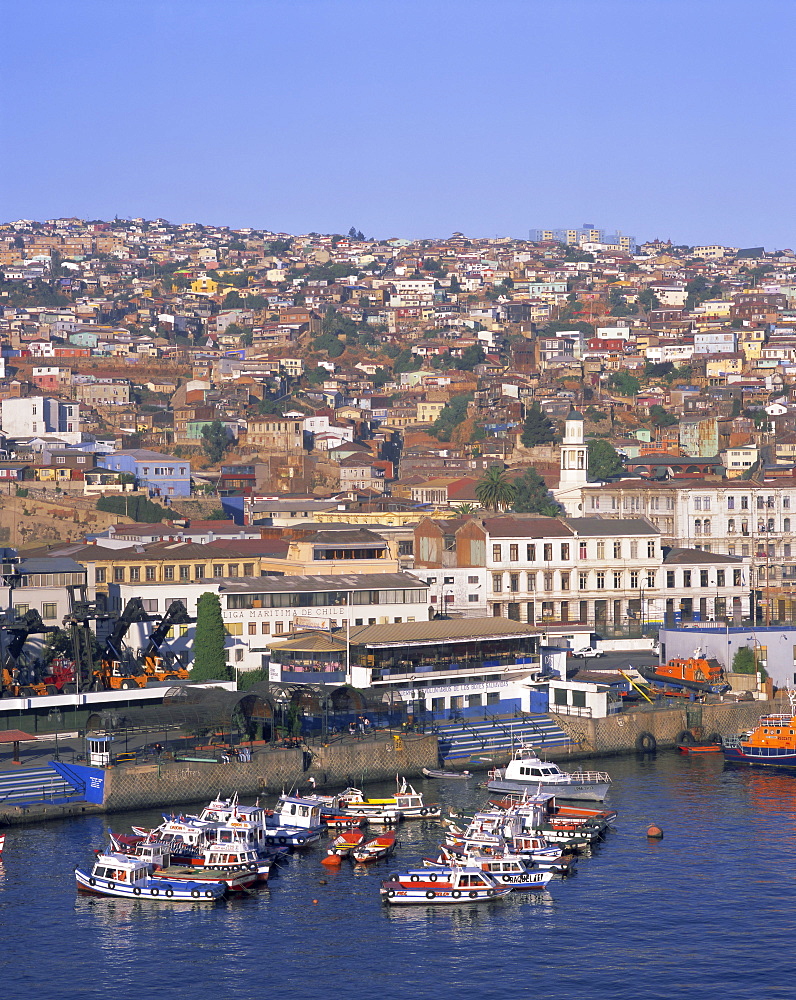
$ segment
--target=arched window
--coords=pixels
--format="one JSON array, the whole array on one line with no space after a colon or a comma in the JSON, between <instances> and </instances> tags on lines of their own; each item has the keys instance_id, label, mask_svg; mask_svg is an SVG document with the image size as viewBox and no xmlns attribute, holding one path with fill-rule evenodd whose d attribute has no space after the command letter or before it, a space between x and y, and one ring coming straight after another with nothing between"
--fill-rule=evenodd
<instances>
[{"instance_id":1,"label":"arched window","mask_svg":"<svg viewBox=\"0 0 796 1000\"><path fill-rule=\"evenodd\" d=\"M694 535L701 535L702 529L702 523L701 519L695 519L694 524Z\"/></svg>"},{"instance_id":2,"label":"arched window","mask_svg":"<svg viewBox=\"0 0 796 1000\"><path fill-rule=\"evenodd\" d=\"M734 518L729 518L727 527L728 533L735 533L735 522Z\"/></svg>"},{"instance_id":3,"label":"arched window","mask_svg":"<svg viewBox=\"0 0 796 1000\"><path fill-rule=\"evenodd\" d=\"M703 533L708 536L711 535L711 521L709 518L705 518L703 525Z\"/></svg>"}]
</instances>

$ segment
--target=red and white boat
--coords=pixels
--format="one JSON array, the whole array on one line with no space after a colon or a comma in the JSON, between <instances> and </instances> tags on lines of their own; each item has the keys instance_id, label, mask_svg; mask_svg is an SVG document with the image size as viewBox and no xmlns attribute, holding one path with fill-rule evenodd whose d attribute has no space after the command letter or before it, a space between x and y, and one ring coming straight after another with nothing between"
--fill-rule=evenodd
<instances>
[{"instance_id":1,"label":"red and white boat","mask_svg":"<svg viewBox=\"0 0 796 1000\"><path fill-rule=\"evenodd\" d=\"M350 856L353 851L364 843L365 837L361 830L357 829L344 832L335 838L327 851L327 856L322 861L323 864L331 866L336 865L341 863L342 858Z\"/></svg>"},{"instance_id":2,"label":"red and white boat","mask_svg":"<svg viewBox=\"0 0 796 1000\"><path fill-rule=\"evenodd\" d=\"M418 905L487 902L507 895L513 890L499 884L493 876L477 867L466 866L443 869L416 869L393 874L381 884L380 895L389 904L413 904Z\"/></svg>"},{"instance_id":3,"label":"red and white boat","mask_svg":"<svg viewBox=\"0 0 796 1000\"><path fill-rule=\"evenodd\" d=\"M387 832L379 836L356 848L352 852L352 856L356 862L362 864L380 860L387 857L394 851L396 842L396 834L393 832Z\"/></svg>"}]
</instances>

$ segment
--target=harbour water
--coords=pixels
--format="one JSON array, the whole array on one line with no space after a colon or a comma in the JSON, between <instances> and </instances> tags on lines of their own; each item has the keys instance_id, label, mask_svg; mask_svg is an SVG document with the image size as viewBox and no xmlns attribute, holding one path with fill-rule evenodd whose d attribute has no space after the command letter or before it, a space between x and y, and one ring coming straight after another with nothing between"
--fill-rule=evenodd
<instances>
[{"instance_id":1,"label":"harbour water","mask_svg":"<svg viewBox=\"0 0 796 1000\"><path fill-rule=\"evenodd\" d=\"M78 897L72 868L90 864L93 849L103 844L103 818L94 817L8 830L0 880L0 917L4 930L0 967L6 995L56 1000L210 998L221 1000L322 997L503 998L519 995L560 1000L672 1000L719 997L723 1000L780 1000L791 995L796 873L796 775L730 768L716 754L693 758L661 754L590 761L588 767L609 770L614 780L610 803L620 813L614 830L569 879L555 879L545 895L516 894L490 903L440 909L426 906L390 909L379 901L378 882L391 870L434 853L442 830L434 823L404 823L396 857L361 872L346 861L337 872L321 866L322 847L284 862L266 890L213 907ZM464 812L482 806L488 794L468 782L418 781L427 798ZM111 816L115 830L159 821L159 812ZM645 830L652 821L665 831L662 841L648 841Z\"/></svg>"}]
</instances>

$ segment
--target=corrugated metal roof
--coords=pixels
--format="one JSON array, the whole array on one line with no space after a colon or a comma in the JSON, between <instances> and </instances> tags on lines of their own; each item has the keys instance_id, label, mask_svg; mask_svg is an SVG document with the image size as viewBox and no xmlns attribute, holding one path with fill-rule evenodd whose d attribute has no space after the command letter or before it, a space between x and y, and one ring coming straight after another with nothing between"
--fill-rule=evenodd
<instances>
[{"instance_id":1,"label":"corrugated metal roof","mask_svg":"<svg viewBox=\"0 0 796 1000\"><path fill-rule=\"evenodd\" d=\"M569 523L580 537L597 536L610 537L620 535L658 535L661 531L645 518L606 519L586 517L587 518L571 518Z\"/></svg>"},{"instance_id":2,"label":"corrugated metal roof","mask_svg":"<svg viewBox=\"0 0 796 1000\"><path fill-rule=\"evenodd\" d=\"M481 639L510 638L521 638L541 634L537 627L499 617L482 618L450 619L360 626L350 630L350 642L355 645L378 646L463 642ZM345 629L338 629L336 634L345 636Z\"/></svg>"},{"instance_id":3,"label":"corrugated metal roof","mask_svg":"<svg viewBox=\"0 0 796 1000\"><path fill-rule=\"evenodd\" d=\"M256 592L323 591L327 590L340 591L350 590L427 588L427 584L410 575L401 573L386 573L382 574L346 574L317 576L245 577L224 579L221 589L223 593Z\"/></svg>"}]
</instances>

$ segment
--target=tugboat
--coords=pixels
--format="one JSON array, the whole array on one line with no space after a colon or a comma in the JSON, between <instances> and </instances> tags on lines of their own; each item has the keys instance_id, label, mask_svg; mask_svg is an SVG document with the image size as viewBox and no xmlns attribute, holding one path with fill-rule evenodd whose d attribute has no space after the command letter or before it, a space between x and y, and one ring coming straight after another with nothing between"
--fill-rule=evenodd
<instances>
[{"instance_id":1,"label":"tugboat","mask_svg":"<svg viewBox=\"0 0 796 1000\"><path fill-rule=\"evenodd\" d=\"M790 713L765 715L761 717L758 724L753 730L735 737L725 737L722 742L722 751L726 760L736 763L774 767L796 768L796 691L788 690Z\"/></svg>"}]
</instances>

